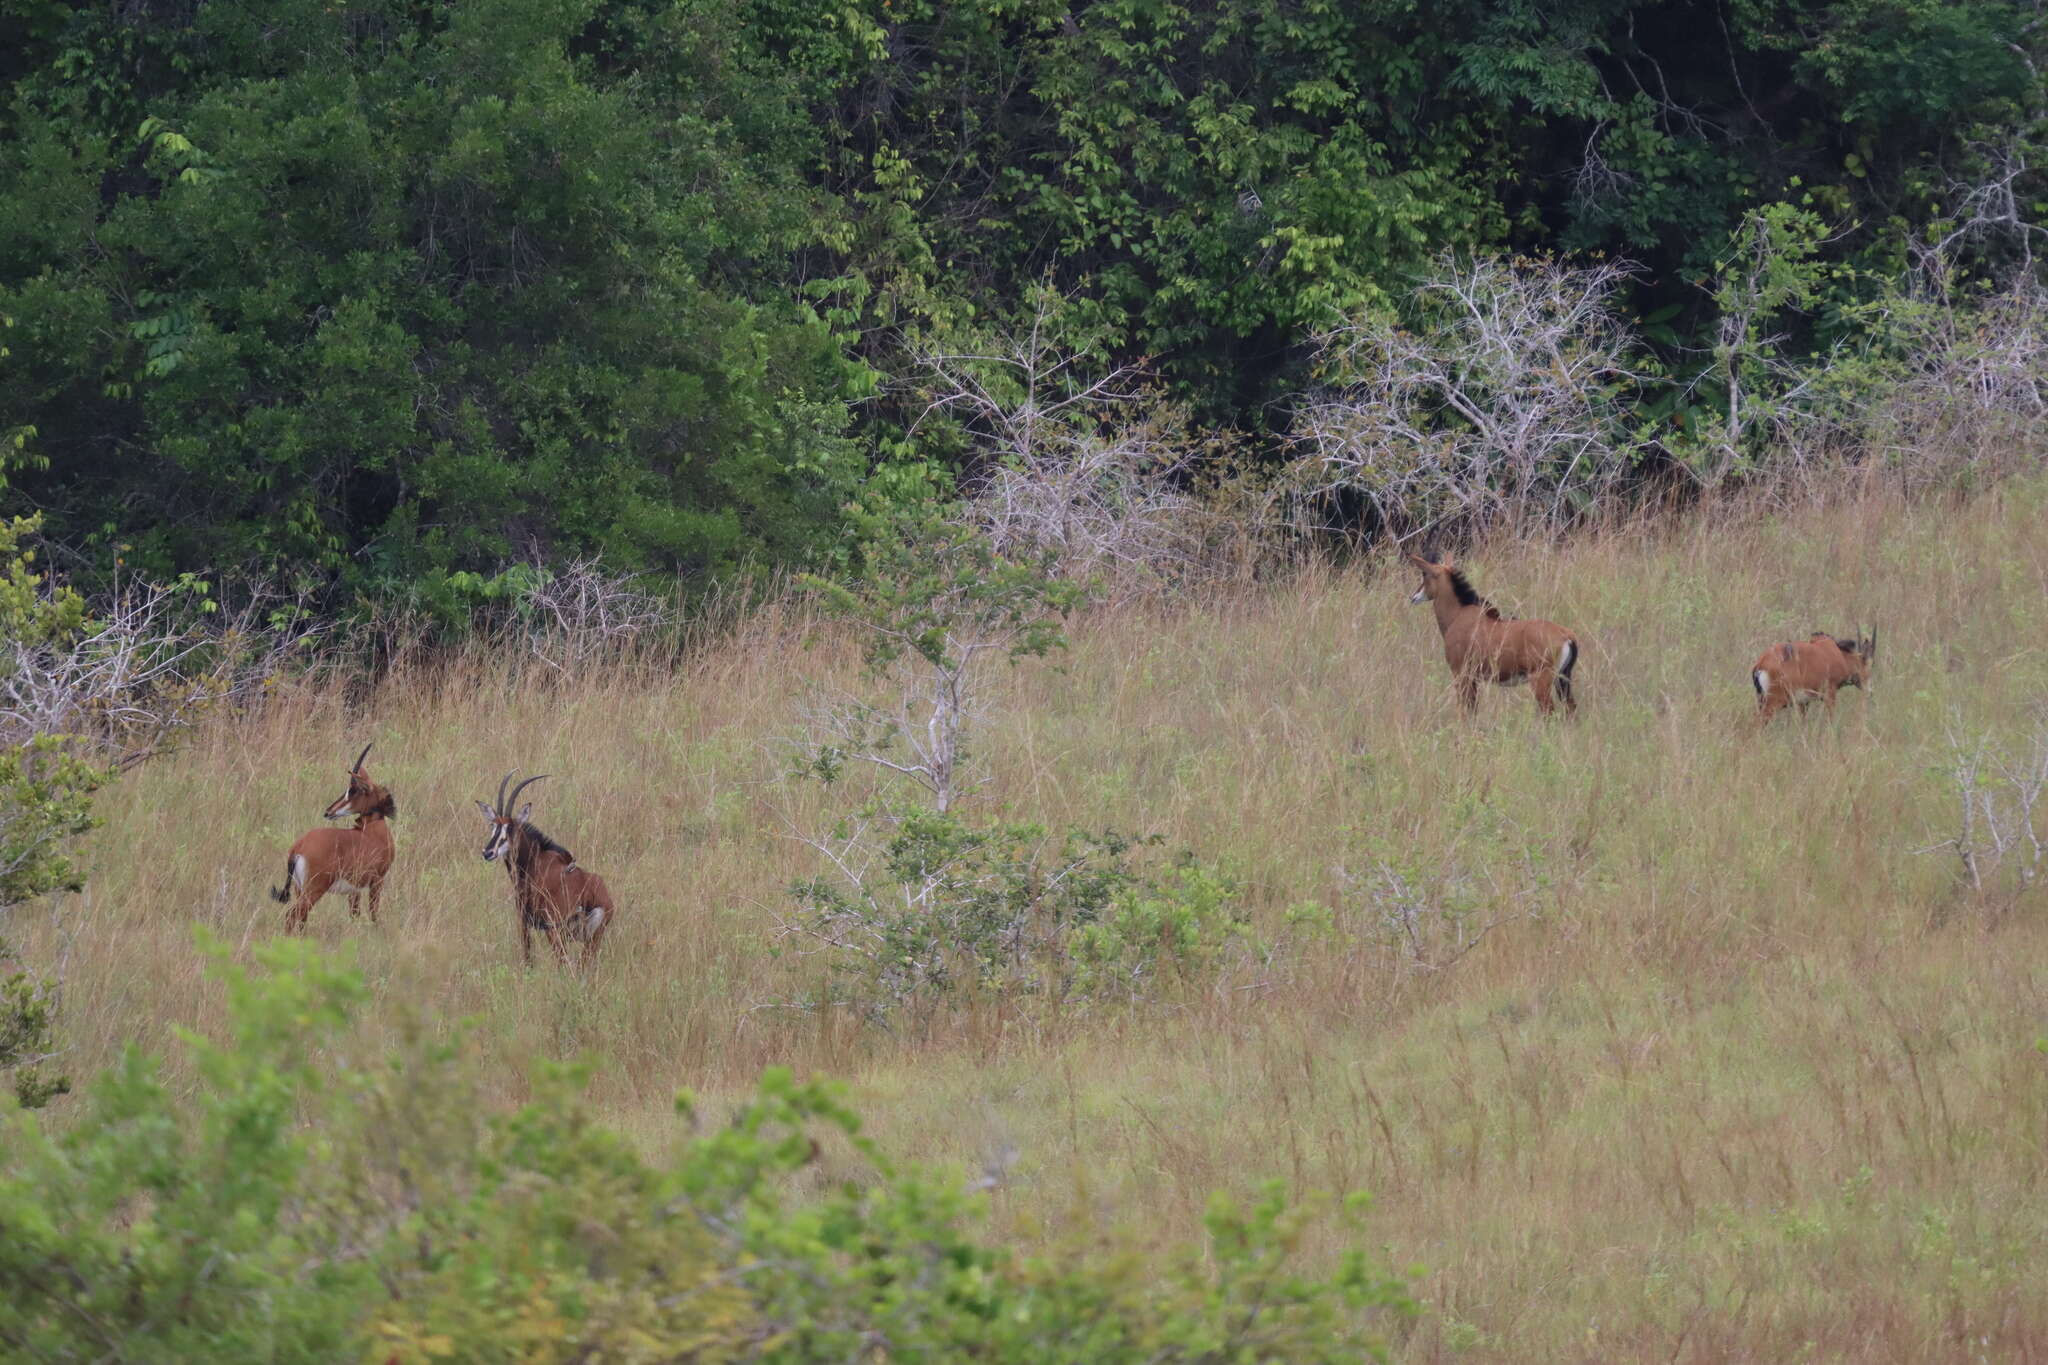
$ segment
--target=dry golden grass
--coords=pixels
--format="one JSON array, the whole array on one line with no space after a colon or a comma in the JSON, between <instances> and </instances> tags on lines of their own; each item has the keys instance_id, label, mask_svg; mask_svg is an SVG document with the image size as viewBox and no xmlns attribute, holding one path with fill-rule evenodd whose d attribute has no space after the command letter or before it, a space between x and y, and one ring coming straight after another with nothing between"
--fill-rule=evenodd
<instances>
[{"instance_id":1,"label":"dry golden grass","mask_svg":"<svg viewBox=\"0 0 2048 1365\"><path fill-rule=\"evenodd\" d=\"M163 1052L173 1024L213 1026L220 1003L193 943L195 921L240 947L277 931L283 912L262 894L364 740L401 805L399 862L376 930L331 898L313 911L314 936L355 946L377 999L416 1001L474 1025L502 1100L520 1098L529 1057L600 1052L599 1106L652 1147L672 1139L675 1089L729 1098L770 1062L843 1075L886 1150L972 1168L1004 1146L1019 1154L992 1210L1004 1236L1039 1244L1080 1217L1190 1237L1209 1192L1269 1176L1377 1196L1373 1227L1392 1263L1419 1266L1427 1310L1400 1349L1402 1360L1961 1361L2048 1358L2048 1243L2041 1182L2048 1156L2048 905L1988 909L1958 897L1952 860L1914 852L1953 831L1946 727L2019 733L2048 689L2048 486L2036 480L1942 507L1884 499L1469 555L1474 581L1506 608L1563 620L1585 641L1578 724L1538 724L1525 691L1489 691L1475 727L1456 720L1431 616L1406 604L1410 572L1329 571L1170 605L1120 608L1077 622L1066 659L998 675L996 718L980 735L987 809L1050 822L1154 832L1240 872L1278 958L1120 1014L970 1007L915 1038L779 1006L816 981L820 962L775 948L786 883L816 870L790 828L820 828L851 796L781 777L806 680L858 687L854 651L796 616L768 611L675 671L620 670L564 688L499 659L397 677L366 700L307 688L127 778L104 796L90 890L62 905L73 1071L90 1073L130 1039ZM598 972L520 971L504 874L478 860L484 825L472 806L512 766L555 774L531 791L539 822L609 879L624 907ZM1749 663L1767 643L1863 622L1883 627L1877 685L1839 710L1747 737ZM1399 859L1500 926L1444 971L1404 968L1339 870ZM1335 935L1289 936L1288 907L1330 906ZM43 961L62 946L53 926L22 924Z\"/></svg>"}]
</instances>

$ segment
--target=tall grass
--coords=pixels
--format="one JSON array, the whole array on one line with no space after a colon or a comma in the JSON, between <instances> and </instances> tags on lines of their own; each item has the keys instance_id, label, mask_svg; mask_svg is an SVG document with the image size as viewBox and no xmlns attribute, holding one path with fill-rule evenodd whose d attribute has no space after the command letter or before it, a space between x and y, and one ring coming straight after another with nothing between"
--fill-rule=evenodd
<instances>
[{"instance_id":1,"label":"tall grass","mask_svg":"<svg viewBox=\"0 0 2048 1365\"><path fill-rule=\"evenodd\" d=\"M786 779L783 746L809 683L861 687L855 649L793 608L763 610L669 666L622 666L569 680L505 655L403 667L367 697L309 684L126 778L104 796L89 885L24 935L41 961L63 956L71 1069L91 1072L131 1039L160 1050L174 1025L210 1026L220 1006L192 944L195 922L239 945L277 932L283 912L262 894L362 743L400 802L399 860L374 931L333 897L314 909L311 933L355 948L377 994L471 1021L503 1103L521 1097L530 1058L599 1052L598 1102L654 1149L674 1136L673 1091L734 1094L771 1061L844 1075L886 1149L992 1173L998 1226L1031 1244L1082 1218L1182 1237L1212 1191L1277 1173L1308 1186L1375 1193L1374 1227L1395 1262L1420 1264L1428 1310L1401 1349L1404 1360L2007 1360L2048 1357L2048 1241L2041 1218L2048 1093L2048 904L1980 913L1947 859L1914 852L1955 831L1945 737L1953 727L2015 732L2048 689L2048 483L2030 479L1944 505L1873 496L1789 512L1726 511L1554 545L1505 545L1466 557L1476 584L1505 609L1561 619L1584 641L1578 723L1538 723L1525 691L1489 691L1475 725L1458 721L1432 618L1406 604L1411 572L1370 566L1103 610L1076 623L1066 656L1000 676L994 717L978 736L987 807L1021 818L1160 834L1238 872L1273 953L1136 1010L1056 1013L970 998L938 1028L899 1034L801 1007L826 967L776 937L788 881L817 871L793 830L821 828L851 795ZM535 819L610 881L624 908L593 974L519 968L505 875L477 858L485 830L473 804L510 768L544 772ZM1838 710L1750 735L1748 666L1767 643L1864 622L1883 628L1876 685ZM1433 913L1494 926L1468 953L1435 971L1389 942L1368 869L1395 863ZM351 1046L379 1046L374 1019Z\"/></svg>"}]
</instances>

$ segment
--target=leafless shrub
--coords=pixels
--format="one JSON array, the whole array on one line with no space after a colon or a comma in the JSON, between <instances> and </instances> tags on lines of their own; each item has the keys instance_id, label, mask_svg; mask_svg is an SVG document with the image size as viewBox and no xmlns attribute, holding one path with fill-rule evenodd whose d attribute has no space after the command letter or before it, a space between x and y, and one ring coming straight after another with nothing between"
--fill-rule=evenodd
<instances>
[{"instance_id":1,"label":"leafless shrub","mask_svg":"<svg viewBox=\"0 0 2048 1365\"><path fill-rule=\"evenodd\" d=\"M304 664L319 634L292 605L258 594L232 613L200 609L214 604L181 588L128 583L93 605L82 633L54 641L9 641L0 655L0 742L19 745L43 735L68 735L84 742L102 757L124 768L157 754L210 708L252 700L286 671Z\"/></svg>"},{"instance_id":2,"label":"leafless shrub","mask_svg":"<svg viewBox=\"0 0 2048 1365\"><path fill-rule=\"evenodd\" d=\"M2048 298L2030 276L2020 276L2001 293L1960 302L1948 288L1933 288L1898 309L1892 323L1897 373L1865 415L1861 434L1864 447L1912 487L1951 482L1958 474L1988 478L2037 464L2048 451Z\"/></svg>"},{"instance_id":3,"label":"leafless shrub","mask_svg":"<svg viewBox=\"0 0 2048 1365\"><path fill-rule=\"evenodd\" d=\"M1448 969L1472 951L1494 928L1524 916L1517 912L1482 917L1476 905L1440 880L1432 886L1415 872L1384 858L1374 858L1363 870L1341 865L1335 872L1346 905L1364 918L1365 939L1391 956L1404 970L1434 972Z\"/></svg>"},{"instance_id":4,"label":"leafless shrub","mask_svg":"<svg viewBox=\"0 0 2048 1365\"><path fill-rule=\"evenodd\" d=\"M1749 479L1783 483L1862 466L1892 474L1908 492L2033 466L2048 450L2041 434L2048 404L2048 304L2033 261L2037 228L2022 218L2015 183L2028 169L2019 155L1984 152L1993 174L1981 183L1950 186L1959 211L1937 236L1907 244L1914 269L1860 301L1840 301L1853 325L1822 354L1790 353L1773 325L1812 311L1828 296L1822 250L1837 238L1812 213L1760 212L1746 218L1716 294L1720 320L1713 371L1726 385L1726 415L1691 463L1709 484L1738 469Z\"/></svg>"},{"instance_id":5,"label":"leafless shrub","mask_svg":"<svg viewBox=\"0 0 2048 1365\"><path fill-rule=\"evenodd\" d=\"M2002 144L1976 143L1970 147L1983 172L1971 179L1951 178L1942 197L1954 207L1941 232L1913 245L1913 256L1923 271L1941 278L1950 274L1961 252L1972 251L2002 280L2034 276L2036 246L2048 240L2048 228L2030 219L2023 182L2039 174L2024 143L2016 141Z\"/></svg>"},{"instance_id":6,"label":"leafless shrub","mask_svg":"<svg viewBox=\"0 0 2048 1365\"><path fill-rule=\"evenodd\" d=\"M927 352L920 361L926 418L943 412L961 421L975 448L970 459L969 511L1001 554L1051 554L1060 574L1115 593L1216 576L1224 568L1226 528L1189 489L1189 468L1215 451L1216 438L1196 432L1181 408L1161 397L1140 365L1111 363L1085 333L1073 340L1064 321L1072 302L1050 290L1040 290L1030 320L1018 330L993 333L972 349Z\"/></svg>"},{"instance_id":7,"label":"leafless shrub","mask_svg":"<svg viewBox=\"0 0 2048 1365\"><path fill-rule=\"evenodd\" d=\"M1644 452L1626 433L1617 401L1621 388L1633 382L1634 339L1614 305L1631 268L1614 262L1575 267L1558 261L1445 255L1414 293L1412 329L1381 313L1358 317L1316 339L1322 385L1308 396L1298 413L1296 479L1307 492L1349 491L1367 499L1380 522L1402 533L1446 525L1532 529L1557 526L1591 510L1612 492Z\"/></svg>"},{"instance_id":8,"label":"leafless shrub","mask_svg":"<svg viewBox=\"0 0 2048 1365\"><path fill-rule=\"evenodd\" d=\"M1922 285L1886 300L1861 338L1820 358L1772 363L1776 391L1751 398L1751 420L1760 427L1767 459L1755 475L1782 481L1860 466L1883 471L1909 492L1998 477L2039 464L2048 454L2048 299L2031 279L2019 278L1997 293L1963 297L1944 284Z\"/></svg>"},{"instance_id":9,"label":"leafless shrub","mask_svg":"<svg viewBox=\"0 0 2048 1365\"><path fill-rule=\"evenodd\" d=\"M1050 553L1063 577L1094 581L1106 592L1139 591L1165 583L1211 580L1227 570L1225 526L1187 487L1187 474L1202 452L1173 414L1154 410L1104 434L1076 432L1028 457L1014 457L996 466L972 488L970 509L1001 554Z\"/></svg>"},{"instance_id":10,"label":"leafless shrub","mask_svg":"<svg viewBox=\"0 0 2048 1365\"><path fill-rule=\"evenodd\" d=\"M676 616L670 600L643 590L644 576L608 573L595 556L552 571L536 565L535 584L523 597L528 617L527 644L534 657L557 672L568 672L602 659L618 657L644 639L673 626Z\"/></svg>"},{"instance_id":11,"label":"leafless shrub","mask_svg":"<svg viewBox=\"0 0 2048 1365\"><path fill-rule=\"evenodd\" d=\"M2042 800L2048 793L2048 718L2043 718L2022 745L2001 747L1982 737L1967 738L1950 729L1950 770L1958 798L1957 834L1919 851L1953 851L1958 861L1959 875L1975 897L2010 902L2048 883L2048 840L2043 840L2042 823L2048 816Z\"/></svg>"},{"instance_id":12,"label":"leafless shrub","mask_svg":"<svg viewBox=\"0 0 2048 1365\"><path fill-rule=\"evenodd\" d=\"M989 701L978 686L980 657L974 656L965 667L930 667L906 679L893 703L878 705L844 692L816 689L802 708L799 731L791 740L799 772L835 782L849 765L863 765L895 775L926 795L942 814L977 792L981 783L971 770L967 735L980 729L990 713Z\"/></svg>"}]
</instances>

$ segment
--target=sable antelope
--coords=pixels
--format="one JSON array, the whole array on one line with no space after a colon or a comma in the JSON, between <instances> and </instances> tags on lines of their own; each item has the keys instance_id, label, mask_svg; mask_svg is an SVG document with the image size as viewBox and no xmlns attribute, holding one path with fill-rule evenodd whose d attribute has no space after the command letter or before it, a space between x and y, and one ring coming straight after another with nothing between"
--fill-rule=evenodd
<instances>
[{"instance_id":1,"label":"sable antelope","mask_svg":"<svg viewBox=\"0 0 2048 1365\"><path fill-rule=\"evenodd\" d=\"M1847 686L1866 687L1873 673L1878 635L1874 627L1867 638L1841 639L1816 630L1805 642L1774 644L1759 657L1751 671L1751 680L1758 697L1757 725L1763 725L1788 704L1796 702L1802 711L1815 699L1821 699L1832 714L1840 688Z\"/></svg>"},{"instance_id":2,"label":"sable antelope","mask_svg":"<svg viewBox=\"0 0 2048 1365\"><path fill-rule=\"evenodd\" d=\"M1469 716L1476 710L1478 683L1489 680L1506 686L1529 680L1539 714L1552 713L1554 696L1575 713L1571 674L1580 653L1574 633L1552 621L1508 619L1474 590L1449 557L1439 563L1411 553L1406 557L1422 571L1422 582L1411 603L1432 603L1461 708Z\"/></svg>"},{"instance_id":3,"label":"sable antelope","mask_svg":"<svg viewBox=\"0 0 2048 1365\"><path fill-rule=\"evenodd\" d=\"M565 937L584 943L580 961L587 962L594 956L615 915L615 907L602 878L578 866L574 855L530 823L531 802L511 816L510 809L527 786L544 778L544 774L523 779L507 798L506 787L514 774L509 773L501 780L496 807L480 801L476 804L492 826L481 856L486 862L503 860L512 884L523 959L531 965L531 936L536 930L544 934L562 962L568 962Z\"/></svg>"},{"instance_id":4,"label":"sable antelope","mask_svg":"<svg viewBox=\"0 0 2048 1365\"><path fill-rule=\"evenodd\" d=\"M395 846L389 822L396 814L396 802L391 793L371 780L362 765L372 745L368 744L348 771L349 784L345 792L324 810L324 818L356 817L350 828L319 828L304 834L287 854L287 876L284 888L270 888L272 898L282 904L298 896L286 914L285 931L304 927L312 906L331 890L347 894L351 917L360 916L359 894L368 891L370 920L376 924L382 885L394 860Z\"/></svg>"}]
</instances>

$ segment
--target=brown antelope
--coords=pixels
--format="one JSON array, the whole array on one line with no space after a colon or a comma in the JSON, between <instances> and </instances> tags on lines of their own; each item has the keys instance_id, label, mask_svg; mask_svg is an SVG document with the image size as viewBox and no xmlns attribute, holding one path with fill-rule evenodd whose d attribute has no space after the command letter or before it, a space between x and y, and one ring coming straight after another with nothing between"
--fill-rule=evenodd
<instances>
[{"instance_id":1,"label":"brown antelope","mask_svg":"<svg viewBox=\"0 0 2048 1365\"><path fill-rule=\"evenodd\" d=\"M508 798L505 790L513 774L509 772L501 782L496 806L477 802L491 828L481 855L486 862L503 860L512 884L515 911L525 964L531 965L531 937L536 930L544 934L562 962L568 962L565 937L583 942L580 961L586 963L594 957L615 916L615 907L602 878L578 866L572 854L530 823L531 803L519 809L515 817L508 812L525 788L547 775L537 775L521 781Z\"/></svg>"},{"instance_id":2,"label":"brown antelope","mask_svg":"<svg viewBox=\"0 0 2048 1365\"><path fill-rule=\"evenodd\" d=\"M269 890L272 898L282 904L297 896L286 914L285 931L304 927L312 906L331 890L347 894L351 917L360 916L360 894L368 891L370 920L376 924L382 885L394 860L395 844L388 821L396 817L396 802L391 793L371 780L362 765L371 746L367 745L348 772L350 782L345 792L324 810L324 818L356 817L351 828L318 828L303 835L288 852L286 886Z\"/></svg>"},{"instance_id":3,"label":"brown antelope","mask_svg":"<svg viewBox=\"0 0 2048 1365\"><path fill-rule=\"evenodd\" d=\"M1407 558L1422 571L1422 584L1410 601L1432 603L1461 708L1468 717L1476 710L1478 685L1487 680L1506 686L1529 680L1540 715L1553 712L1553 695L1575 713L1571 676L1580 652L1574 633L1552 621L1506 619L1489 601L1477 594L1448 556L1441 564L1411 553Z\"/></svg>"},{"instance_id":4,"label":"brown antelope","mask_svg":"<svg viewBox=\"0 0 2048 1365\"><path fill-rule=\"evenodd\" d=\"M1751 680L1758 697L1757 725L1761 726L1787 705L1796 702L1802 711L1815 699L1823 700L1830 714L1834 710L1839 689L1846 686L1866 687L1872 676L1878 636L1874 627L1867 638L1838 639L1825 632L1814 631L1806 642L1774 644L1758 658L1751 671Z\"/></svg>"}]
</instances>

